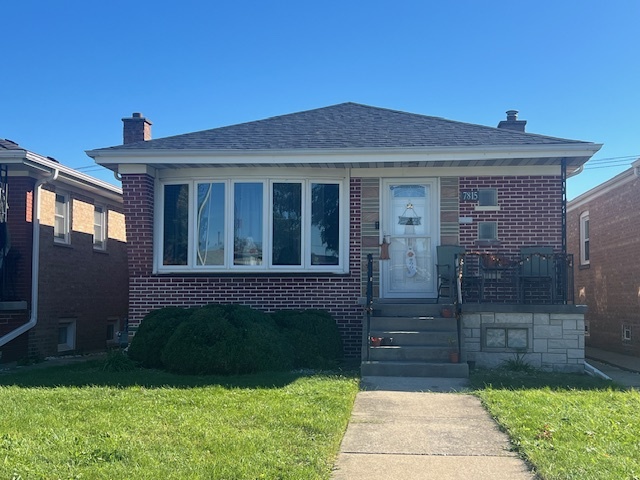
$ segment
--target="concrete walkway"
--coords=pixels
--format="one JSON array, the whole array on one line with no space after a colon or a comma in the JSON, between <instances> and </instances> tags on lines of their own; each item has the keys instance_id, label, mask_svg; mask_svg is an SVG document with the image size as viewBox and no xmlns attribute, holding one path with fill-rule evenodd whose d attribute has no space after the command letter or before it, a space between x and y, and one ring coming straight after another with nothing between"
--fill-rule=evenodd
<instances>
[{"instance_id":1,"label":"concrete walkway","mask_svg":"<svg viewBox=\"0 0 640 480\"><path fill-rule=\"evenodd\" d=\"M585 347L586 362L605 374L617 383L626 387L640 389L640 357L632 356L603 350L591 347Z\"/></svg>"},{"instance_id":2,"label":"concrete walkway","mask_svg":"<svg viewBox=\"0 0 640 480\"><path fill-rule=\"evenodd\" d=\"M336 480L417 479L460 480L530 480L535 478L525 463L510 448L508 439L484 409L477 398L470 395L441 392L464 391L466 379L414 378L365 377L361 380L364 390L358 393L351 419L344 438L332 478Z\"/></svg>"},{"instance_id":3,"label":"concrete walkway","mask_svg":"<svg viewBox=\"0 0 640 480\"><path fill-rule=\"evenodd\" d=\"M332 480L423 479L454 480L531 480L536 478L524 461L511 451L507 435L499 430L496 424L474 396L463 394L467 381L462 379L372 377L363 377L361 381L362 389L357 395L351 419L341 445L340 453L333 472ZM588 363L620 384L632 388L640 388L640 357L632 356L586 347L586 357Z\"/></svg>"}]
</instances>

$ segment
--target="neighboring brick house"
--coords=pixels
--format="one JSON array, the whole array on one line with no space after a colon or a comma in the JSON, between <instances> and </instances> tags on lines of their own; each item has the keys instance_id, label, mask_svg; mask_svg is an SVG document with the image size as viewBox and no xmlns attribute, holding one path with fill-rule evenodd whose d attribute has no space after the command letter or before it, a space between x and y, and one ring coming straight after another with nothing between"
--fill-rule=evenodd
<instances>
[{"instance_id":1,"label":"neighboring brick house","mask_svg":"<svg viewBox=\"0 0 640 480\"><path fill-rule=\"evenodd\" d=\"M43 358L59 354L82 353L105 350L109 344L118 344L118 333L124 328L128 306L126 241L121 189L63 165L54 159L36 154L9 140L0 140L0 361L6 362L28 358Z\"/></svg>"},{"instance_id":2,"label":"neighboring brick house","mask_svg":"<svg viewBox=\"0 0 640 480\"><path fill-rule=\"evenodd\" d=\"M523 245L551 245L556 253L563 250L563 215L566 175L576 170L601 147L597 144L524 133L524 123L514 110L495 128L351 103L346 103L222 128L151 140L150 122L139 113L124 119L124 145L87 151L97 162L122 176L127 231L130 281L130 321L135 325L153 308L170 305L187 306L217 302L242 303L268 311L286 308L323 308L332 312L342 332L347 356L360 355L363 342L363 298L368 290L367 254L375 256L371 286L375 299L384 302L410 302L435 303L438 293L436 246L457 243L468 248L516 256ZM545 340L528 337L527 344L536 364L567 363L566 344L560 355L547 341L548 335L563 337L546 309ZM463 359L486 363L480 340L486 330L477 308L463 334ZM388 242L389 260L380 259L380 243ZM575 318L571 330L576 350L580 349ZM580 357L576 354L572 363L579 365Z\"/></svg>"},{"instance_id":3,"label":"neighboring brick house","mask_svg":"<svg viewBox=\"0 0 640 480\"><path fill-rule=\"evenodd\" d=\"M640 158L633 163L631 168L568 202L568 229L569 249L576 257L575 282L576 302L585 304L589 307L585 316L587 345L607 350L640 356L640 261L640 237L638 233L640 222Z\"/></svg>"}]
</instances>

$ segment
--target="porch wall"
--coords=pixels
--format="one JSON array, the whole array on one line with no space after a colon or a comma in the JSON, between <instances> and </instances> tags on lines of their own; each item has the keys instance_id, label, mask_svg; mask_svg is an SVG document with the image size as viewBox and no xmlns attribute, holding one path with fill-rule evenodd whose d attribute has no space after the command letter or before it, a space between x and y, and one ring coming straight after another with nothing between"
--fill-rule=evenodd
<instances>
[{"instance_id":1,"label":"porch wall","mask_svg":"<svg viewBox=\"0 0 640 480\"><path fill-rule=\"evenodd\" d=\"M475 367L494 368L509 360L515 360L519 357L529 365L549 371L568 372L584 372L584 307L570 305L550 306L517 306L475 305L462 312L462 361L475 362ZM509 329L526 329L528 333L528 345L526 349L503 348L487 347L486 328Z\"/></svg>"}]
</instances>

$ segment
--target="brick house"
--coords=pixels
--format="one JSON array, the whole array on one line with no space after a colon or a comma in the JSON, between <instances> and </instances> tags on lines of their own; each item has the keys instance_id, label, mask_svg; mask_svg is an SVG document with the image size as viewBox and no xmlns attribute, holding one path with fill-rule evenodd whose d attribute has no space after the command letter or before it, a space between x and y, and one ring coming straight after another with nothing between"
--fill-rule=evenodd
<instances>
[{"instance_id":1,"label":"brick house","mask_svg":"<svg viewBox=\"0 0 640 480\"><path fill-rule=\"evenodd\" d=\"M576 259L575 282L576 301L588 305L586 317L586 345L612 351L640 356L640 265L636 259L640 257L640 239L637 232L640 221L640 200L637 195L640 190L640 158L624 172L577 197L568 203L568 246Z\"/></svg>"},{"instance_id":2,"label":"brick house","mask_svg":"<svg viewBox=\"0 0 640 480\"><path fill-rule=\"evenodd\" d=\"M580 368L582 345L578 335L582 313L570 305L508 307L508 299L518 304L515 290L500 295L498 307L487 298L478 304L460 304L462 324L438 325L441 279L436 269L438 245L461 245L469 252L516 257L523 245L546 245L563 254L565 180L600 148L597 144L524 133L525 124L514 110L495 128L351 103L346 103L237 125L151 140L151 122L138 113L124 120L124 144L87 152L97 163L118 172L122 179L127 230L130 283L130 321L135 325L151 309L167 305L188 306L217 302L242 303L268 311L285 308L322 308L330 311L342 331L346 356L362 355L366 362L382 362L385 355L396 355L389 361L416 361L415 370L440 361L448 341L457 345L463 360L489 366L524 348L533 364L555 368ZM425 316L432 320L433 336L424 325L370 323L386 316L384 310L408 317ZM374 330L381 330L393 344L370 348L369 338ZM412 328L425 334L409 339L398 331ZM511 273L505 270L494 278L506 280ZM494 293L501 293L507 286L493 286ZM525 343L505 340L520 335ZM414 367L403 365L405 375Z\"/></svg>"},{"instance_id":3,"label":"brick house","mask_svg":"<svg viewBox=\"0 0 640 480\"><path fill-rule=\"evenodd\" d=\"M121 189L63 165L54 159L31 152L8 140L0 140L0 361L6 362L28 358L42 358L59 354L82 353L104 350L111 343L118 343L117 333L123 328L127 313L127 272L125 230Z\"/></svg>"}]
</instances>

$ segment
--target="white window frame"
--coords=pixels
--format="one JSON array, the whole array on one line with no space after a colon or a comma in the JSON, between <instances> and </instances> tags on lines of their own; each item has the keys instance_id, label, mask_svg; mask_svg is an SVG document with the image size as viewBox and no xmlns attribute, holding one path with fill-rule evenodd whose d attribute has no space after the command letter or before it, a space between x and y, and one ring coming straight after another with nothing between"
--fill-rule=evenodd
<instances>
[{"instance_id":1,"label":"white window frame","mask_svg":"<svg viewBox=\"0 0 640 480\"><path fill-rule=\"evenodd\" d=\"M108 211L106 207L98 204L99 205L94 205L94 225L93 246L94 250L98 250L103 251L107 249L107 213ZM101 223L102 224L98 225L95 221L96 209L101 209L100 215ZM100 238L96 238L96 226L100 226L101 234Z\"/></svg>"},{"instance_id":2,"label":"white window frame","mask_svg":"<svg viewBox=\"0 0 640 480\"><path fill-rule=\"evenodd\" d=\"M154 251L154 273L201 272L222 273L245 272L314 272L345 274L349 272L349 213L350 199L348 193L349 177L313 176L304 177L287 175L263 177L235 175L226 175L218 177L211 176L183 179L159 179L156 183L156 217ZM301 239L302 244L301 253L303 257L301 266L283 265L273 265L272 252L273 204L273 183L300 183L302 187L302 209L303 225ZM262 242L262 265L233 265L233 248L234 186L238 183L263 183L262 227L263 231ZM338 265L311 265L311 247L309 239L311 228L311 184L338 184L340 205L339 246ZM225 183L225 258L224 265L197 265L197 186L201 183ZM168 185L185 185L189 187L187 265L163 265L164 231L164 188Z\"/></svg>"},{"instance_id":3,"label":"white window frame","mask_svg":"<svg viewBox=\"0 0 640 480\"><path fill-rule=\"evenodd\" d=\"M70 194L59 192L55 192L54 203L54 242L62 244L70 244L70 226L71 222L70 219L71 205ZM62 218L63 228L62 237L56 236L56 231L57 219ZM57 213L58 197L62 197L63 201L63 212L61 215Z\"/></svg>"},{"instance_id":4,"label":"white window frame","mask_svg":"<svg viewBox=\"0 0 640 480\"><path fill-rule=\"evenodd\" d=\"M64 343L58 343L57 350L59 352L63 352L75 350L76 346L76 319L60 319L58 323L58 329L65 327L67 330L67 341Z\"/></svg>"},{"instance_id":5,"label":"white window frame","mask_svg":"<svg viewBox=\"0 0 640 480\"><path fill-rule=\"evenodd\" d=\"M590 265L590 258L591 254L590 243L590 228L589 211L581 212L579 224L580 254L580 265ZM587 259L587 250L589 250L589 254ZM588 230L589 234L587 237L587 231Z\"/></svg>"}]
</instances>

